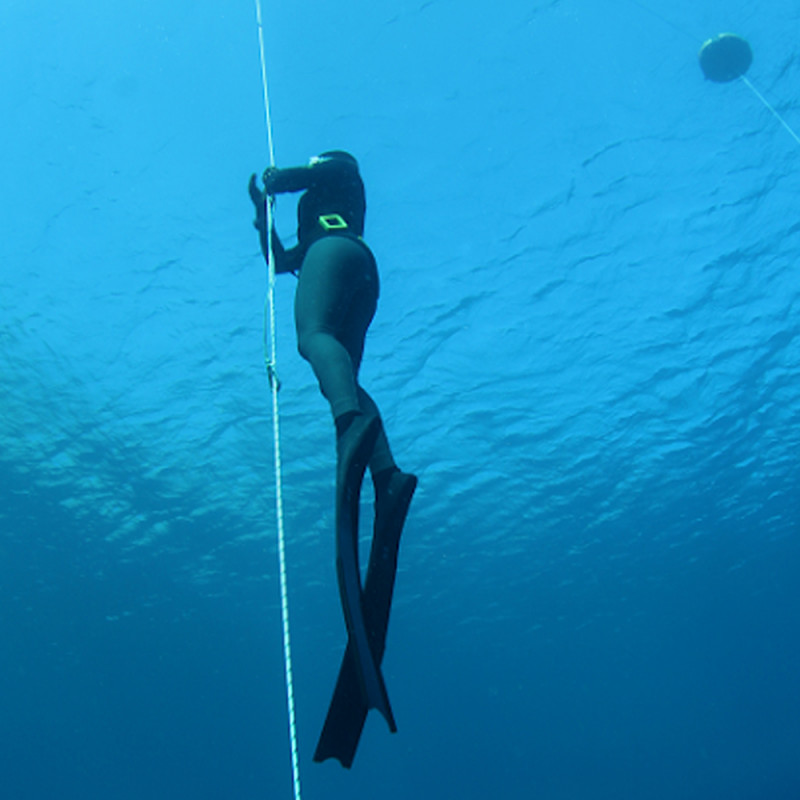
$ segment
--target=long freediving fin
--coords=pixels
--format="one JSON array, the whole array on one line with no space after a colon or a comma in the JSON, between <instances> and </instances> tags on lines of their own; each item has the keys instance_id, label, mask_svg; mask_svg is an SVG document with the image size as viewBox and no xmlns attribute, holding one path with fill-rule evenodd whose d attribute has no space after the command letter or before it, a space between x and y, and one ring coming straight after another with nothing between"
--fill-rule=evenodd
<instances>
[{"instance_id":1,"label":"long freediving fin","mask_svg":"<svg viewBox=\"0 0 800 800\"><path fill-rule=\"evenodd\" d=\"M357 682L367 708L377 708L385 718L392 733L397 729L382 674L371 650L363 610L363 599L358 558L358 524L360 491L364 473L380 427L380 418L357 415L337 444L336 533L337 554L336 561L340 596L348 632L348 641L352 644Z\"/></svg>"},{"instance_id":2,"label":"long freediving fin","mask_svg":"<svg viewBox=\"0 0 800 800\"><path fill-rule=\"evenodd\" d=\"M416 476L399 472L392 478L387 497L381 507L376 507L376 519L364 592L364 614L373 655L377 664L381 664L384 652L396 572L400 536L417 483ZM349 641L343 658L334 692L314 756L315 763L336 757L346 769L352 765L369 709L361 696L354 645Z\"/></svg>"}]
</instances>

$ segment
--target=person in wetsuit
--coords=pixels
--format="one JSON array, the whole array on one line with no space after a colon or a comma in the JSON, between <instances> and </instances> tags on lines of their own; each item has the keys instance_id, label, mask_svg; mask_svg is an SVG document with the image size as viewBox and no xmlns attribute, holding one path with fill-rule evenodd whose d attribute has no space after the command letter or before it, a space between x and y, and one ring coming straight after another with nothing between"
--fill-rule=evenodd
<instances>
[{"instance_id":1,"label":"person in wetsuit","mask_svg":"<svg viewBox=\"0 0 800 800\"><path fill-rule=\"evenodd\" d=\"M335 425L337 440L341 441L358 416L381 419L377 405L358 381L367 330L375 314L379 292L379 278L375 257L363 238L366 208L365 191L355 158L344 151L329 151L312 159L308 166L279 169L272 166L263 173L264 193L258 188L255 175L250 178L249 191L256 208L255 226L259 231L262 251L267 254L267 238L264 196L302 191L297 210L297 245L286 251L274 227L270 234L277 273L294 272L298 278L294 307L298 352L311 364L323 395L329 402ZM394 459L381 421L369 465L376 496L376 514L381 517L388 510L384 501L395 490L415 479L411 474L400 472Z\"/></svg>"},{"instance_id":2,"label":"person in wetsuit","mask_svg":"<svg viewBox=\"0 0 800 800\"><path fill-rule=\"evenodd\" d=\"M295 300L295 320L298 351L310 364L333 414L337 443L337 538L341 529L340 510L353 531L355 563L342 567L337 553L340 589L351 642L357 650L358 628L366 631L378 681L370 685L367 645L364 636L356 662L363 703L342 687L342 674L334 698L350 697L349 705L358 707L348 720L345 712L329 712L329 719L317 755L352 760L368 707L379 708L394 731L394 722L379 670L384 647L400 536L418 478L399 469L393 457L376 403L358 381L367 330L375 314L380 289L376 260L363 238L366 207L365 190L355 158L344 151L326 151L305 166L280 169L272 166L263 173L263 192L258 186L255 174L250 177L249 192L256 209L255 226L259 232L262 251L267 258L269 235L276 273L294 272L298 279ZM375 512L372 549L363 595L357 565L357 511L361 479L367 463L375 490ZM277 194L301 192L297 209L297 245L286 250L274 228L267 232L266 205Z\"/></svg>"}]
</instances>

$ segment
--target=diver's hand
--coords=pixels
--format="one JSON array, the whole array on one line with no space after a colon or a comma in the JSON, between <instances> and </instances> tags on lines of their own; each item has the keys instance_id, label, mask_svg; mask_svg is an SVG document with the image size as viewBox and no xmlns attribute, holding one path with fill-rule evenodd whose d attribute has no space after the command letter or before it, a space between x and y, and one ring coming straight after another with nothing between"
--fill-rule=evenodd
<instances>
[{"instance_id":1,"label":"diver's hand","mask_svg":"<svg viewBox=\"0 0 800 800\"><path fill-rule=\"evenodd\" d=\"M255 207L256 215L253 225L265 237L267 220L266 217L266 197L265 193L261 191L257 184L256 174L252 174L249 181L248 188L249 195Z\"/></svg>"},{"instance_id":2,"label":"diver's hand","mask_svg":"<svg viewBox=\"0 0 800 800\"><path fill-rule=\"evenodd\" d=\"M262 252L267 259L267 227L266 198L265 193L261 191L257 184L256 174L252 174L248 184L248 191L251 199L255 207L256 216L253 225L259 233L259 238Z\"/></svg>"},{"instance_id":3,"label":"diver's hand","mask_svg":"<svg viewBox=\"0 0 800 800\"><path fill-rule=\"evenodd\" d=\"M262 179L265 189L265 193L268 195L273 195L277 193L276 186L277 177L280 169L274 166L270 166L265 169L262 175Z\"/></svg>"},{"instance_id":4,"label":"diver's hand","mask_svg":"<svg viewBox=\"0 0 800 800\"><path fill-rule=\"evenodd\" d=\"M257 179L255 173L250 176L248 186L248 190L250 197L256 208L257 215L260 212L265 214L265 193L261 191L257 184Z\"/></svg>"}]
</instances>

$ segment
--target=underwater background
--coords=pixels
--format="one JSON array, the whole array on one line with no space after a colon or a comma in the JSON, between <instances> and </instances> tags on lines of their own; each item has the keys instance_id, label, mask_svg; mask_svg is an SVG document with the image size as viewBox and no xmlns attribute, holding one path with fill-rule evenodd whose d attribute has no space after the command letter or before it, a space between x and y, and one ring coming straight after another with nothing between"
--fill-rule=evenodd
<instances>
[{"instance_id":1,"label":"underwater background","mask_svg":"<svg viewBox=\"0 0 800 800\"><path fill-rule=\"evenodd\" d=\"M277 163L289 167L331 147L351 150L360 161L368 192L367 238L378 258L383 294L367 342L362 381L380 404L400 465L421 477L404 535L384 672L400 731L393 737L373 711L352 769L310 762L346 643L333 566L333 427L311 371L295 352L291 275L277 279L278 355L289 592L302 789L306 800L525 797L543 800L800 798L800 380L799 145L742 81L718 85L704 80L696 56L706 38L730 30L749 39L755 58L747 76L791 126L800 127L797 0L629 0L264 2L264 26ZM4 800L292 798L280 620L270 402L263 355L265 275L245 184L268 162L255 9L250 0L50 3L4 0L0 9L2 235L0 246L0 788ZM291 240L293 202L280 200L278 228ZM362 497L365 535L372 507L368 480Z\"/></svg>"}]
</instances>

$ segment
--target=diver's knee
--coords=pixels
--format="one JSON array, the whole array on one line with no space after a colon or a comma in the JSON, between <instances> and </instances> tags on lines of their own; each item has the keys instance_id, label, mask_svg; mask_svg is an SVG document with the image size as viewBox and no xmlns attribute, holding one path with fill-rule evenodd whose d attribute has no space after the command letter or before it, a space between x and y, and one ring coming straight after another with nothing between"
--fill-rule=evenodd
<instances>
[{"instance_id":1,"label":"diver's knee","mask_svg":"<svg viewBox=\"0 0 800 800\"><path fill-rule=\"evenodd\" d=\"M297 340L297 350L301 357L307 361L311 362L313 359L313 353L315 349L316 334L309 332L307 333L298 333Z\"/></svg>"}]
</instances>

